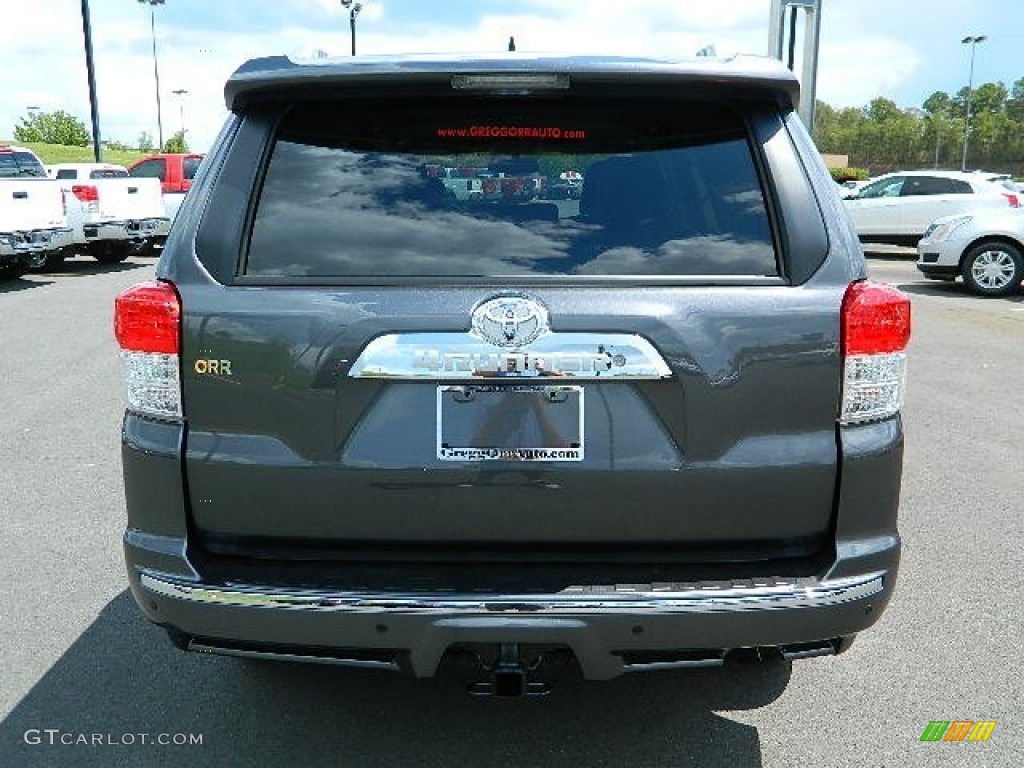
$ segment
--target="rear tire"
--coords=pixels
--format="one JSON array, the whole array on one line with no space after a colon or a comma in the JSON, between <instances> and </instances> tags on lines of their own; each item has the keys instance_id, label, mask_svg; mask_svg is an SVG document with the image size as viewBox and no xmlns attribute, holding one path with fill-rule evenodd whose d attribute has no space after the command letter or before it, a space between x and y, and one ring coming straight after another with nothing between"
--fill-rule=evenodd
<instances>
[{"instance_id":1,"label":"rear tire","mask_svg":"<svg viewBox=\"0 0 1024 768\"><path fill-rule=\"evenodd\" d=\"M54 253L48 254L42 269L47 270L54 270L60 268L69 254L63 250Z\"/></svg>"},{"instance_id":2,"label":"rear tire","mask_svg":"<svg viewBox=\"0 0 1024 768\"><path fill-rule=\"evenodd\" d=\"M1005 242L997 241L982 242L969 250L964 257L962 268L962 275L966 286L975 294L986 296L1006 296L1018 291L1024 276L1024 258L1018 248Z\"/></svg>"},{"instance_id":3,"label":"rear tire","mask_svg":"<svg viewBox=\"0 0 1024 768\"><path fill-rule=\"evenodd\" d=\"M113 264L125 261L131 253L131 243L126 241L117 241L108 243L98 247L92 254L97 261L102 264Z\"/></svg>"},{"instance_id":4,"label":"rear tire","mask_svg":"<svg viewBox=\"0 0 1024 768\"><path fill-rule=\"evenodd\" d=\"M0 281L16 279L26 274L29 270L29 266L21 261L17 263L12 263L0 266Z\"/></svg>"}]
</instances>

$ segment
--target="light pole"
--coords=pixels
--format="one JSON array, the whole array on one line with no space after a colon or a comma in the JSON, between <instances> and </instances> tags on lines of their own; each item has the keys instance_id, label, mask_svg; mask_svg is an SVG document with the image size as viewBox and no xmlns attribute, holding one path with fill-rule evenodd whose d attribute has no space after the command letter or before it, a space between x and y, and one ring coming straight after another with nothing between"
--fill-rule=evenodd
<instances>
[{"instance_id":1,"label":"light pole","mask_svg":"<svg viewBox=\"0 0 1024 768\"><path fill-rule=\"evenodd\" d=\"M83 37L86 62L88 89L89 89L94 159L98 164L102 159L102 152L99 116L93 52L90 12L88 0L81 0L81 12L83 28Z\"/></svg>"},{"instance_id":2,"label":"light pole","mask_svg":"<svg viewBox=\"0 0 1024 768\"><path fill-rule=\"evenodd\" d=\"M152 49L155 85L158 127L159 151L163 151L164 142L163 138L161 104L159 75L156 44L155 25L155 6L161 5L165 5L165 0L138 0L139 3L150 6L151 18Z\"/></svg>"},{"instance_id":3,"label":"light pole","mask_svg":"<svg viewBox=\"0 0 1024 768\"><path fill-rule=\"evenodd\" d=\"M351 55L356 56L356 18L362 9L362 3L351 0L340 0L342 7L349 10L350 20L351 42Z\"/></svg>"},{"instance_id":4,"label":"light pole","mask_svg":"<svg viewBox=\"0 0 1024 768\"><path fill-rule=\"evenodd\" d=\"M179 107L181 127L181 132L182 140L184 143L186 128L185 129L184 113L183 111L184 107L184 97L190 92L185 89L177 89L172 91L172 93L179 98Z\"/></svg>"},{"instance_id":5,"label":"light pole","mask_svg":"<svg viewBox=\"0 0 1024 768\"><path fill-rule=\"evenodd\" d=\"M961 43L970 45L970 54L969 77L967 89L964 135L962 162L961 171L967 171L968 148L971 116L971 99L973 84L973 75L976 44L980 43L988 39L986 35L979 35L963 37Z\"/></svg>"}]
</instances>

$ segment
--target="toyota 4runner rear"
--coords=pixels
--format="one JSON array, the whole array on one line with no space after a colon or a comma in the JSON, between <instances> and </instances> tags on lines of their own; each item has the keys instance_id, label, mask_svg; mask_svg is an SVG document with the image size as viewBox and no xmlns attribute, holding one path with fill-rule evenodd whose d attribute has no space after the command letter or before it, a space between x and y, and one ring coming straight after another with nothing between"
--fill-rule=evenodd
<instances>
[{"instance_id":1,"label":"toyota 4runner rear","mask_svg":"<svg viewBox=\"0 0 1024 768\"><path fill-rule=\"evenodd\" d=\"M755 58L684 61L503 57L483 59L255 60L239 69L225 88L230 117L179 216L153 281L118 296L114 321L128 380L122 454L127 504L126 557L131 588L142 610L183 648L244 656L291 658L434 674L446 652L474 652L492 673L478 691L531 692L530 670L551 652L572 653L586 678L609 678L628 671L721 663L733 653L792 658L838 653L878 618L891 596L897 569L905 349L910 333L909 302L897 290L867 281L859 241L794 108L798 84L780 64ZM454 194L440 170L459 168L482 180L478 195ZM550 192L566 172L581 176L578 199Z\"/></svg>"}]
</instances>

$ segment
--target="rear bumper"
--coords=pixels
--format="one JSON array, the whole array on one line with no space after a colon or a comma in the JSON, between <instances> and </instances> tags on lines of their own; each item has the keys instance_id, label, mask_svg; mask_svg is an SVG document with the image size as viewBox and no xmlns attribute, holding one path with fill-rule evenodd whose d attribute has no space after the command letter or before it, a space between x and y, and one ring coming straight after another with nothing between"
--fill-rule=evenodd
<instances>
[{"instance_id":1,"label":"rear bumper","mask_svg":"<svg viewBox=\"0 0 1024 768\"><path fill-rule=\"evenodd\" d=\"M50 229L16 232L0 233L0 258L6 263L17 261L19 257L58 251L71 245L73 241L72 230L68 228L54 228Z\"/></svg>"},{"instance_id":2,"label":"rear bumper","mask_svg":"<svg viewBox=\"0 0 1024 768\"><path fill-rule=\"evenodd\" d=\"M959 277L959 270L957 266L952 266L930 263L918 262L916 266L918 270L926 277L938 279L949 279Z\"/></svg>"},{"instance_id":3,"label":"rear bumper","mask_svg":"<svg viewBox=\"0 0 1024 768\"><path fill-rule=\"evenodd\" d=\"M170 227L170 219L165 217L154 217L144 219L117 221L109 221L83 224L82 231L85 243L104 240L137 240L156 237L166 237Z\"/></svg>"},{"instance_id":4,"label":"rear bumper","mask_svg":"<svg viewBox=\"0 0 1024 768\"><path fill-rule=\"evenodd\" d=\"M794 657L835 652L842 640L874 624L888 602L895 578L899 544L894 540L887 556L892 568L839 578L759 579L725 582L570 587L555 594L473 594L305 590L264 584L208 583L187 574L187 561L179 561L185 572L170 573L145 567L141 561L170 563L169 554L184 543L127 532L125 540L132 591L141 608L153 621L174 629L190 649L244 656L270 656L407 670L420 678L434 675L447 649L460 644L518 643L566 647L572 650L586 679L608 679L627 672L668 666L652 660L683 652L671 666L705 666L723 662L726 654L737 649L776 648Z\"/></svg>"}]
</instances>

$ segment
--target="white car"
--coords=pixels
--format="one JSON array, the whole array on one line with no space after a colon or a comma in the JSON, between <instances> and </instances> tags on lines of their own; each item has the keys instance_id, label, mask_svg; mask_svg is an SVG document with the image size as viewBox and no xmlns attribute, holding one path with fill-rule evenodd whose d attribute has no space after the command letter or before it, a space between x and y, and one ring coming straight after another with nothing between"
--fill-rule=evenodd
<instances>
[{"instance_id":1,"label":"white car","mask_svg":"<svg viewBox=\"0 0 1024 768\"><path fill-rule=\"evenodd\" d=\"M932 222L942 217L987 209L1006 210L1021 207L1021 193L1000 174L978 172L936 171L896 172L880 176L844 200L860 239L867 242L914 246Z\"/></svg>"},{"instance_id":2,"label":"white car","mask_svg":"<svg viewBox=\"0 0 1024 768\"><path fill-rule=\"evenodd\" d=\"M1024 210L993 211L989 210L938 219L926 230L924 238L918 243L918 269L926 278L953 282L960 275L966 286L976 294L990 296L1004 296L1020 290L1024 274Z\"/></svg>"},{"instance_id":3,"label":"white car","mask_svg":"<svg viewBox=\"0 0 1024 768\"><path fill-rule=\"evenodd\" d=\"M18 277L33 267L38 267L48 259L62 253L72 242L72 230L68 223L61 186L46 178L44 167L37 156L27 148L0 144L0 280Z\"/></svg>"},{"instance_id":4,"label":"white car","mask_svg":"<svg viewBox=\"0 0 1024 768\"><path fill-rule=\"evenodd\" d=\"M74 249L90 254L103 264L123 261L131 252L143 250L148 242L166 237L171 223L165 212L160 183L157 179L132 178L123 166L104 163L63 163L47 166L47 175L60 183L64 191L69 225L74 229Z\"/></svg>"}]
</instances>

